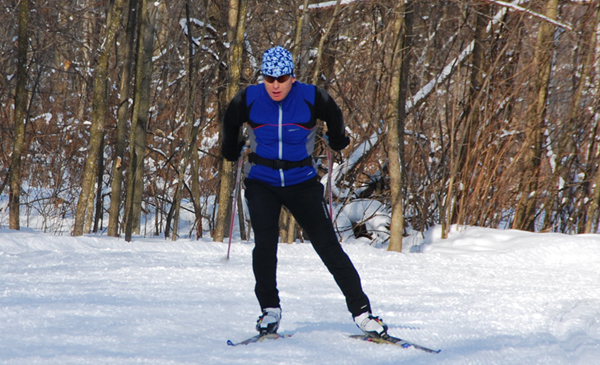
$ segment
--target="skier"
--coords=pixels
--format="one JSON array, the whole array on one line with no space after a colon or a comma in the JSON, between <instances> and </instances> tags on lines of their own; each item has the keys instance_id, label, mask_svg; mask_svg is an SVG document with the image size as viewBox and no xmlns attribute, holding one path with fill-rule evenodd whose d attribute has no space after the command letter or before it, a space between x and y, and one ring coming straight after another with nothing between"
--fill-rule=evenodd
<instances>
[{"instance_id":1,"label":"skier","mask_svg":"<svg viewBox=\"0 0 600 365\"><path fill-rule=\"evenodd\" d=\"M281 319L280 301L276 281L277 251L279 236L279 217L282 205L287 207L309 238L315 250L332 275L345 297L347 306L357 326L369 336L378 337L387 335L387 327L379 317L372 315L369 299L363 291L358 273L337 239L323 196L324 189L318 178L312 157L315 140L317 119L325 120L328 128L326 139L330 148L338 152L349 144L349 139L346 135L342 112L331 96L324 89L297 81L294 72L294 64L291 52L277 45L263 53L261 71L264 83L249 86L240 92L232 99L225 112L222 128L222 156L229 161L238 160L246 142L240 139L240 130L244 123L248 123L251 153L244 168L245 196L255 237L255 246L253 250L253 270L256 282L255 290L262 312L255 328L261 333L276 333Z\"/></svg>"}]
</instances>

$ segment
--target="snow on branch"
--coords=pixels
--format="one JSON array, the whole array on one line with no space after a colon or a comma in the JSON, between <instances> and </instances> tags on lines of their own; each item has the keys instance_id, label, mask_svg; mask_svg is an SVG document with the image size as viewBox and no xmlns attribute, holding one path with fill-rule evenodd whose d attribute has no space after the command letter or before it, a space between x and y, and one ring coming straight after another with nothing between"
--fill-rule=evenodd
<instances>
[{"instance_id":1,"label":"snow on branch","mask_svg":"<svg viewBox=\"0 0 600 365\"><path fill-rule=\"evenodd\" d=\"M407 113L416 105L418 104L434 91L436 86L445 81L453 72L455 67L462 62L472 53L474 46L474 41L472 41L456 58L451 61L443 68L442 72L432 79L411 98L407 100L405 108ZM506 13L508 7L504 7L497 12L488 25L488 31L490 30L490 26L500 22ZM490 0L485 1L499 2L508 5L520 8L519 4L525 0L516 0L511 3L505 3L500 1Z\"/></svg>"},{"instance_id":2,"label":"snow on branch","mask_svg":"<svg viewBox=\"0 0 600 365\"><path fill-rule=\"evenodd\" d=\"M308 7L309 10L314 9L323 9L335 7L337 1L333 0L335 1L327 1L319 3L314 4L310 4ZM348 5L349 4L362 1L368 1L366 0L343 0L340 2L340 6ZM304 10L304 6L300 4L299 10Z\"/></svg>"},{"instance_id":3,"label":"snow on branch","mask_svg":"<svg viewBox=\"0 0 600 365\"><path fill-rule=\"evenodd\" d=\"M347 198L350 192L347 189L343 191L338 188L337 184L345 175L349 171L355 168L355 167L360 161L377 143L381 135L385 135L382 131L380 131L371 135L370 138L361 143L343 163L339 164L334 164L332 174L332 180L333 194L339 198ZM326 173L321 179L321 183L325 186L327 186L329 177Z\"/></svg>"},{"instance_id":4,"label":"snow on branch","mask_svg":"<svg viewBox=\"0 0 600 365\"><path fill-rule=\"evenodd\" d=\"M504 1L494 0L484 0L493 3L510 9L528 14L538 18L555 25L559 27L570 31L574 31L573 27L569 24L564 23L550 18L542 14L537 13L526 8L522 7L517 4L513 3L509 3Z\"/></svg>"},{"instance_id":5,"label":"snow on branch","mask_svg":"<svg viewBox=\"0 0 600 365\"><path fill-rule=\"evenodd\" d=\"M185 18L181 18L179 22L180 25L183 31L186 36L188 35L188 28L187 19ZM194 18L189 18L190 24L191 24L195 25L199 27L205 27L204 22ZM207 29L214 34L218 33L216 29L210 25L206 24L206 29ZM200 38L192 38L192 42L197 46L199 46L199 44Z\"/></svg>"},{"instance_id":6,"label":"snow on branch","mask_svg":"<svg viewBox=\"0 0 600 365\"><path fill-rule=\"evenodd\" d=\"M463 61L473 50L474 44L473 40L461 53L461 54L445 66L441 73L431 80L422 88L409 100L408 99L405 106L407 114L413 106L417 104L433 91L437 85L441 83L449 77L452 73L455 67Z\"/></svg>"}]
</instances>

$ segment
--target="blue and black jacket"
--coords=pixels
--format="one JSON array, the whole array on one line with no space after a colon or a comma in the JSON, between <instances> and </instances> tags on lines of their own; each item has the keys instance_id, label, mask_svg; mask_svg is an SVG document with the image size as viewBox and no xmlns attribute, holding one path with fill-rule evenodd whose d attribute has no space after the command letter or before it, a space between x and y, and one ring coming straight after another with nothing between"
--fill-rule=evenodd
<instances>
[{"instance_id":1,"label":"blue and black jacket","mask_svg":"<svg viewBox=\"0 0 600 365\"><path fill-rule=\"evenodd\" d=\"M349 139L346 135L342 112L331 96L321 88L296 81L285 99L279 102L272 100L266 90L264 84L252 85L241 91L232 99L225 112L222 129L222 145L221 149L223 157L230 161L235 161L239 158L244 142L239 139L241 129L244 123L248 123L251 154L250 162L245 167L246 178L262 181L274 186L287 186L300 183L316 176L316 171L312 157L315 141L317 119L325 121L328 129L329 147L338 151L349 145ZM268 162L274 162L270 167Z\"/></svg>"}]
</instances>

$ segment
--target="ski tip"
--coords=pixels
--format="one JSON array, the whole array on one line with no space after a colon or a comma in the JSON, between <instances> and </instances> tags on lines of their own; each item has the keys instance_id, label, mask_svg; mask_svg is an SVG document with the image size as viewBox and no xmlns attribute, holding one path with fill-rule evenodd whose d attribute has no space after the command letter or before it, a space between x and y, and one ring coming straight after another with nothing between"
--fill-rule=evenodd
<instances>
[{"instance_id":1,"label":"ski tip","mask_svg":"<svg viewBox=\"0 0 600 365\"><path fill-rule=\"evenodd\" d=\"M384 338L379 338L368 336L370 335L363 334L359 335L349 335L350 338L358 339L369 342L373 343L382 344L389 344L397 346L404 348L413 348L424 351L429 353L433 353L437 354L441 352L441 349L436 350L419 345L396 337L390 336L389 335Z\"/></svg>"},{"instance_id":2,"label":"ski tip","mask_svg":"<svg viewBox=\"0 0 600 365\"><path fill-rule=\"evenodd\" d=\"M227 340L227 345L231 346L235 346L235 345L231 340Z\"/></svg>"},{"instance_id":3,"label":"ski tip","mask_svg":"<svg viewBox=\"0 0 600 365\"><path fill-rule=\"evenodd\" d=\"M439 349L435 350L435 349L428 348L421 346L413 344L410 345L416 349L417 349L430 353L434 354L438 354L443 350Z\"/></svg>"}]
</instances>

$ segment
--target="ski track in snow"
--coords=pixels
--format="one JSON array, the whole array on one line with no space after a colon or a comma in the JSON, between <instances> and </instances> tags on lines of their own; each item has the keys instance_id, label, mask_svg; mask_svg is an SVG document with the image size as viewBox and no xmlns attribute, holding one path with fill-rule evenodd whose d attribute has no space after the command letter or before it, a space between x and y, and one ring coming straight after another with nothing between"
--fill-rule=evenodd
<instances>
[{"instance_id":1,"label":"ski track in snow","mask_svg":"<svg viewBox=\"0 0 600 365\"><path fill-rule=\"evenodd\" d=\"M206 239L174 241L136 237L132 243L104 236L69 237L52 236L30 231L0 230L0 364L419 364L596 364L600 362L600 235L579 235L545 234L471 227L458 232L455 227L448 240L440 240L437 227L421 238L406 239L404 253L391 253L356 240L343 245L358 270L374 310L390 327L390 334L432 348L442 348L440 355L349 339L347 335L359 333L345 307L343 296L311 247L304 243L279 245L278 279L283 311L280 333L294 333L294 337L237 347L226 346L227 338L237 342L254 335L254 324L260 310L254 296L251 263L252 242L233 242L230 261L224 261L227 245Z\"/></svg>"}]
</instances>

